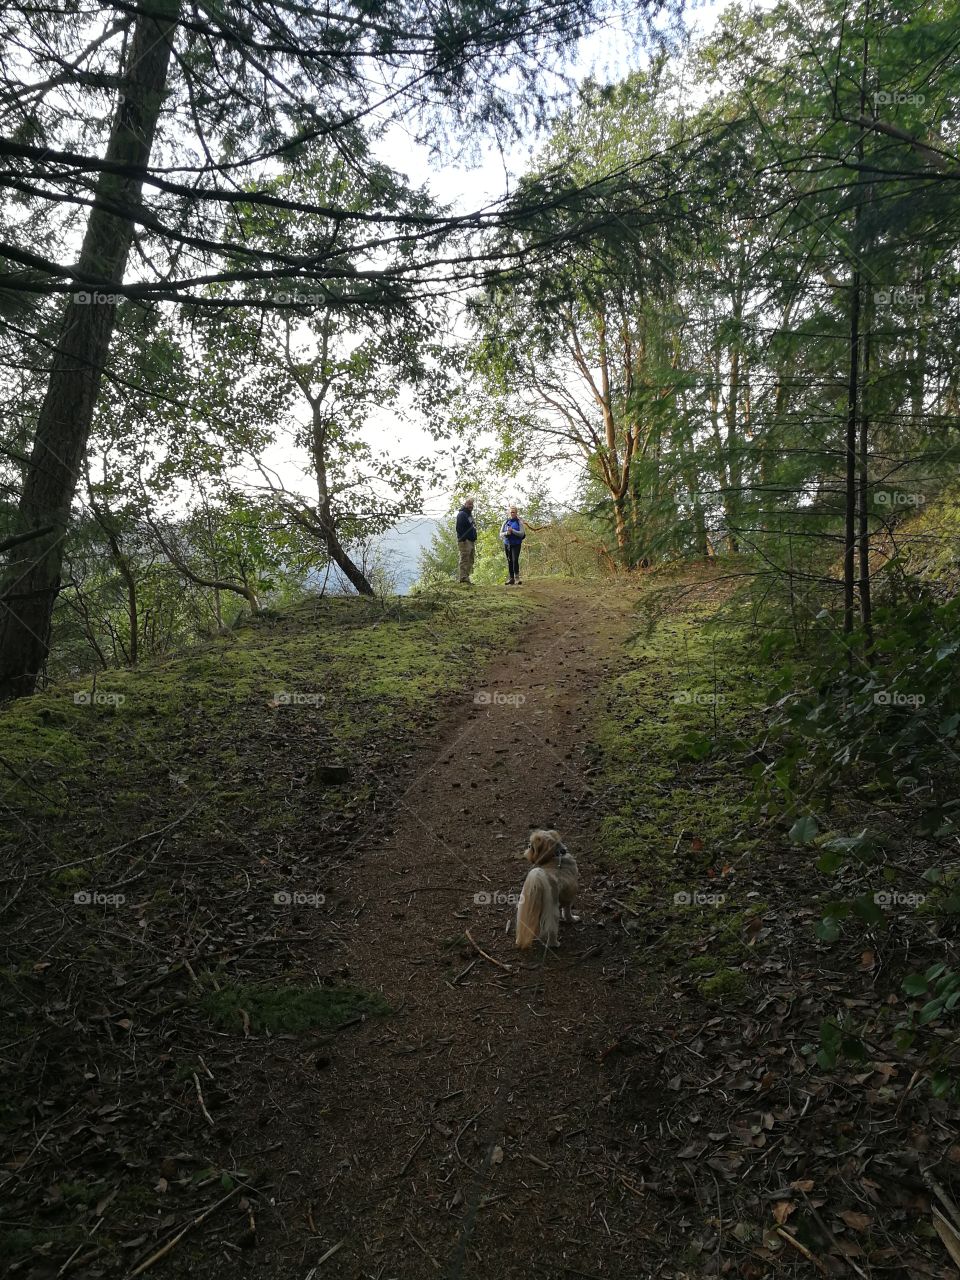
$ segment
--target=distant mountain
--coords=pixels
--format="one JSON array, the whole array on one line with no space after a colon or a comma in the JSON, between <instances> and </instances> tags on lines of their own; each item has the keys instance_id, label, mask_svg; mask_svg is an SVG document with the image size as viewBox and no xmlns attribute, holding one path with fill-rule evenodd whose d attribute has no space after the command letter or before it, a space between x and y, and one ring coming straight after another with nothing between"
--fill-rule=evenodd
<instances>
[{"instance_id":1,"label":"distant mountain","mask_svg":"<svg viewBox=\"0 0 960 1280\"><path fill-rule=\"evenodd\" d=\"M436 518L423 516L404 519L380 537L377 546L380 557L399 594L406 594L418 578L420 551L431 543L434 534L445 522Z\"/></svg>"}]
</instances>

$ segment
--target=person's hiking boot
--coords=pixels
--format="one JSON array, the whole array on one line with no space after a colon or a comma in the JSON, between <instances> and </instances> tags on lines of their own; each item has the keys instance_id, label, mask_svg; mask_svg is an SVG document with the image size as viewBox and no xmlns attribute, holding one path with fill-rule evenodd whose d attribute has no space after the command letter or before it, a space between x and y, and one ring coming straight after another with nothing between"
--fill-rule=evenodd
<instances>
[{"instance_id":1,"label":"person's hiking boot","mask_svg":"<svg viewBox=\"0 0 960 1280\"><path fill-rule=\"evenodd\" d=\"M516 585L515 580L511 578L511 579L506 580L508 581L503 585L509 586L510 585Z\"/></svg>"}]
</instances>

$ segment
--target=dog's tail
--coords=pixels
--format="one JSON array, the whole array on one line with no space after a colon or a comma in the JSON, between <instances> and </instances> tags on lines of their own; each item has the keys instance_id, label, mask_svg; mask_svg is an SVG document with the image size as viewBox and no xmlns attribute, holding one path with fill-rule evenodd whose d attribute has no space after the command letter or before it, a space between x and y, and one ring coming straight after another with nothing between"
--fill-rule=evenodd
<instances>
[{"instance_id":1,"label":"dog's tail","mask_svg":"<svg viewBox=\"0 0 960 1280\"><path fill-rule=\"evenodd\" d=\"M533 946L541 932L542 921L549 901L550 882L548 872L535 866L527 875L517 908L516 937L516 946L520 949L527 949Z\"/></svg>"}]
</instances>

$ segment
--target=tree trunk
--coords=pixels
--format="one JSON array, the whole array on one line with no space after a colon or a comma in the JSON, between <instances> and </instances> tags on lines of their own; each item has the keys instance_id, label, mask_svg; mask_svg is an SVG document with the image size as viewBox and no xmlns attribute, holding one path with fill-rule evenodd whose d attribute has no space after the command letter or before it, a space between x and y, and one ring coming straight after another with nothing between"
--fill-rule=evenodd
<instances>
[{"instance_id":1,"label":"tree trunk","mask_svg":"<svg viewBox=\"0 0 960 1280\"><path fill-rule=\"evenodd\" d=\"M0 698L32 693L48 653L52 614L60 586L63 551L72 502L114 328L116 305L109 292L103 302L93 292L68 298L44 400L39 413L32 454L19 505L18 523L22 530L51 526L51 531L31 544L27 556L11 561L0 590L4 613L0 624ZM179 0L155 0L149 16L141 12L135 22L117 110L105 155L107 163L141 168L147 165L166 84L173 32L179 11ZM122 283L133 234L133 223L95 206L90 212L75 278L81 285L95 280L99 289ZM95 193L97 201L134 208L140 203L142 181L105 171L97 179Z\"/></svg>"},{"instance_id":2,"label":"tree trunk","mask_svg":"<svg viewBox=\"0 0 960 1280\"><path fill-rule=\"evenodd\" d=\"M730 384L726 409L726 434L727 472L729 489L725 501L728 547L732 554L739 553L739 544L737 536L738 512L741 498L742 468L737 418L737 414L740 391L740 334L739 328L729 352L730 360ZM734 316L738 323L742 317L739 302L735 309Z\"/></svg>"},{"instance_id":3,"label":"tree trunk","mask_svg":"<svg viewBox=\"0 0 960 1280\"><path fill-rule=\"evenodd\" d=\"M207 577L192 570L175 546L172 537L168 542L159 526L148 513L144 513L144 520L155 536L162 551L170 563L177 571L194 584L212 591L227 591L240 596L247 601L252 615L256 616L260 611L260 603L255 591L245 576L240 582Z\"/></svg>"},{"instance_id":4,"label":"tree trunk","mask_svg":"<svg viewBox=\"0 0 960 1280\"><path fill-rule=\"evenodd\" d=\"M693 519L696 548L697 554L703 559L707 559L709 554L708 547L705 514L703 506L699 498L699 494L695 492L693 499Z\"/></svg>"},{"instance_id":5,"label":"tree trunk","mask_svg":"<svg viewBox=\"0 0 960 1280\"><path fill-rule=\"evenodd\" d=\"M852 271L849 343L849 369L845 455L844 585L844 634L851 634L854 626L857 489L857 458L859 385L861 282L859 268Z\"/></svg>"},{"instance_id":6,"label":"tree trunk","mask_svg":"<svg viewBox=\"0 0 960 1280\"><path fill-rule=\"evenodd\" d=\"M615 533L620 566L624 568L630 568L629 543L629 538L625 508L625 502L624 495L613 497Z\"/></svg>"},{"instance_id":7,"label":"tree trunk","mask_svg":"<svg viewBox=\"0 0 960 1280\"><path fill-rule=\"evenodd\" d=\"M851 302L849 338L849 370L845 448L844 595L844 635L853 634L855 611L858 497L857 490L860 400L861 324L861 276L859 264L861 260L863 189L864 134L862 127L855 147L859 164L852 236ZM867 74L870 4L866 1L864 35L860 85L861 116L865 111ZM860 501L865 504L867 496L863 494Z\"/></svg>"},{"instance_id":8,"label":"tree trunk","mask_svg":"<svg viewBox=\"0 0 960 1280\"><path fill-rule=\"evenodd\" d=\"M112 514L105 508L102 512L95 503L91 495L91 508L95 518L106 536L113 560L119 574L124 583L127 597L127 609L129 632L129 642L124 655L125 664L132 667L137 665L139 658L139 627L137 582L129 560L124 552L114 526Z\"/></svg>"},{"instance_id":9,"label":"tree trunk","mask_svg":"<svg viewBox=\"0 0 960 1280\"><path fill-rule=\"evenodd\" d=\"M859 434L859 482L858 487L859 509L858 515L859 589L861 617L864 631L866 655L868 660L872 659L873 637L869 545L869 414L866 400L871 356L870 330L868 323L864 337L863 364Z\"/></svg>"},{"instance_id":10,"label":"tree trunk","mask_svg":"<svg viewBox=\"0 0 960 1280\"><path fill-rule=\"evenodd\" d=\"M329 559L334 562L359 594L370 597L376 595L373 587L361 570L353 561L340 541L336 528L336 521L333 514L326 467L325 446L325 431L320 416L319 406L314 406L313 457L318 489L318 522L322 532Z\"/></svg>"}]
</instances>

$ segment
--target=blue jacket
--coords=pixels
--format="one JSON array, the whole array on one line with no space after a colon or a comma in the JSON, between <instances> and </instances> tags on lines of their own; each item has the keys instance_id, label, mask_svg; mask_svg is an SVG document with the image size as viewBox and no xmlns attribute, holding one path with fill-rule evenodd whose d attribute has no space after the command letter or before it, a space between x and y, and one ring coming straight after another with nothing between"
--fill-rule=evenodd
<instances>
[{"instance_id":1,"label":"blue jacket","mask_svg":"<svg viewBox=\"0 0 960 1280\"><path fill-rule=\"evenodd\" d=\"M516 519L508 519L501 528L501 536L505 546L514 547L519 547L524 539L525 535L520 519Z\"/></svg>"},{"instance_id":2,"label":"blue jacket","mask_svg":"<svg viewBox=\"0 0 960 1280\"><path fill-rule=\"evenodd\" d=\"M456 536L458 541L466 540L474 542L477 540L477 529L471 512L462 506L457 513L456 520Z\"/></svg>"}]
</instances>

